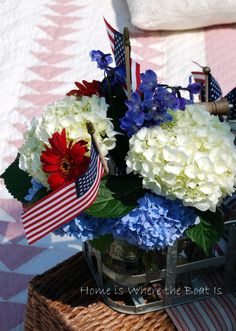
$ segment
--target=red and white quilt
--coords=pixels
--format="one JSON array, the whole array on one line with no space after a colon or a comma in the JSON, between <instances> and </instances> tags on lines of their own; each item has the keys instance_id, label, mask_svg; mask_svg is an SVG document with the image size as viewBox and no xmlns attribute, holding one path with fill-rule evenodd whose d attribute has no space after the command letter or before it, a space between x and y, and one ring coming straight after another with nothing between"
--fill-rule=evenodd
<instances>
[{"instance_id":1,"label":"red and white quilt","mask_svg":"<svg viewBox=\"0 0 236 331\"><path fill-rule=\"evenodd\" d=\"M102 74L90 60L89 53L91 49L99 49L105 52L111 52L103 19L103 15L121 33L124 26L129 26L131 33L132 57L140 63L142 71L150 67L156 71L160 81L172 84L186 84L190 71L196 68L191 60L210 66L214 75L221 85L224 93L230 91L236 84L236 25L229 25L183 32L143 32L131 26L129 12L125 0L114 1L110 0L20 0L0 0L0 29L1 33L0 54L0 121L1 125L0 136L0 174L13 161L22 142L22 134L31 118L40 114L46 105L64 96L73 86L73 81L89 80L102 78ZM81 247L78 241L69 237L61 238L51 234L31 246L27 244L21 223L21 204L11 198L1 180L0 188L0 331L23 330L23 320L28 281L36 274L45 271L78 251Z\"/></svg>"}]
</instances>

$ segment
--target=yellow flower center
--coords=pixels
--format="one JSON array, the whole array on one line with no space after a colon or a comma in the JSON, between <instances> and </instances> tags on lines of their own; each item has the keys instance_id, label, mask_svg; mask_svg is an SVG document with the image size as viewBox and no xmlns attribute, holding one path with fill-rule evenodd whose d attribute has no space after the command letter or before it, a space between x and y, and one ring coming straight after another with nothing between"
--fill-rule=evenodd
<instances>
[{"instance_id":1,"label":"yellow flower center","mask_svg":"<svg viewBox=\"0 0 236 331\"><path fill-rule=\"evenodd\" d=\"M62 158L60 166L60 169L63 174L68 175L70 171L71 167L71 162L67 159L69 158L64 158L66 157Z\"/></svg>"}]
</instances>

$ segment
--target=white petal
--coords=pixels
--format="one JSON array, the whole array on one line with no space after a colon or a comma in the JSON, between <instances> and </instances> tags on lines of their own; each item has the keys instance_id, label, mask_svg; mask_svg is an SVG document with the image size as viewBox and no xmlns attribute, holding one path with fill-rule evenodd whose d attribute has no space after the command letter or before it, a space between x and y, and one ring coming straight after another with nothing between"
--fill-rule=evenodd
<instances>
[{"instance_id":1,"label":"white petal","mask_svg":"<svg viewBox=\"0 0 236 331\"><path fill-rule=\"evenodd\" d=\"M168 165L164 166L164 170L167 172L177 175L179 175L182 169L182 167L174 164L169 164L171 163L167 164Z\"/></svg>"}]
</instances>

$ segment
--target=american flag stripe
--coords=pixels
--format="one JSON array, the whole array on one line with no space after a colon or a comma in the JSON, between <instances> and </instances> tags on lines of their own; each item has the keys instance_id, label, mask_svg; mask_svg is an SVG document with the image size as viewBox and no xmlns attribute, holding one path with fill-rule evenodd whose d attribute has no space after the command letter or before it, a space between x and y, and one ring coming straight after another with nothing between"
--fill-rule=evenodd
<instances>
[{"instance_id":1,"label":"american flag stripe","mask_svg":"<svg viewBox=\"0 0 236 331\"><path fill-rule=\"evenodd\" d=\"M31 244L38 240L52 231L56 228L70 221L76 217L80 213L85 209L89 207L94 201L98 192L99 187L99 183L100 181L98 180L96 185L93 189L90 195L83 203L83 204L78 207L78 203L73 207L69 206L69 208L66 213L63 214L63 216L60 216L54 219L54 218L48 221L46 221L35 227L29 231L25 231L29 244ZM91 199L92 196L92 201Z\"/></svg>"},{"instance_id":2,"label":"american flag stripe","mask_svg":"<svg viewBox=\"0 0 236 331\"><path fill-rule=\"evenodd\" d=\"M132 82L132 86L139 86L141 82L140 69L140 64L136 63L136 65L133 65L133 61L131 58L131 72Z\"/></svg>"},{"instance_id":3,"label":"american flag stripe","mask_svg":"<svg viewBox=\"0 0 236 331\"><path fill-rule=\"evenodd\" d=\"M41 200L33 206L30 210L25 212L24 215L24 224L27 224L28 222L36 217L44 211L48 213L49 208L51 211L57 209L57 207L61 207L68 198L70 202L74 195L76 198L76 187L75 182L71 182L73 183L69 183L63 188L61 188L56 191L53 192ZM94 166L96 166L96 162L92 167L92 171ZM80 198L77 198L77 201L80 201ZM51 207L55 206L54 209Z\"/></svg>"},{"instance_id":4,"label":"american flag stripe","mask_svg":"<svg viewBox=\"0 0 236 331\"><path fill-rule=\"evenodd\" d=\"M116 31L108 22L104 17L104 19L106 28L108 36L111 42L111 44L112 42L114 47L114 35ZM112 47L112 44L111 45Z\"/></svg>"},{"instance_id":5,"label":"american flag stripe","mask_svg":"<svg viewBox=\"0 0 236 331\"><path fill-rule=\"evenodd\" d=\"M194 78L195 81L197 82L201 82L202 84L205 83L206 76L205 75L203 72L192 72L192 74Z\"/></svg>"},{"instance_id":6,"label":"american flag stripe","mask_svg":"<svg viewBox=\"0 0 236 331\"><path fill-rule=\"evenodd\" d=\"M38 240L60 226L70 221L91 205L96 198L98 191L101 179L104 173L104 169L102 164L93 144L92 144L90 164L86 173L79 177L76 181L69 183L65 186L53 192L38 202L25 212L23 214L22 219L27 241L31 244Z\"/></svg>"},{"instance_id":7,"label":"american flag stripe","mask_svg":"<svg viewBox=\"0 0 236 331\"><path fill-rule=\"evenodd\" d=\"M32 215L32 216L25 225L25 229L26 229L33 226L31 225L36 222L37 222L37 224L46 217L51 217L51 216L55 217L61 213L68 209L68 205L72 206L72 204L76 204L77 200L79 202L77 197L76 194L76 190L74 190L73 195L63 201L62 202L62 203L49 206L48 207L46 210L45 208L43 213L39 213L35 216Z\"/></svg>"},{"instance_id":8,"label":"american flag stripe","mask_svg":"<svg viewBox=\"0 0 236 331\"><path fill-rule=\"evenodd\" d=\"M132 58L131 61L131 84L132 90L133 92L137 90L138 89L141 82L140 75L140 64L135 62ZM104 19L106 28L112 51L115 56L116 50L115 44L116 42L116 35L118 35L122 36L122 34L121 34L117 31L109 24L105 18ZM116 63L116 65L119 65L121 63ZM122 43L123 49L124 47ZM124 54L124 49L123 52Z\"/></svg>"},{"instance_id":9,"label":"american flag stripe","mask_svg":"<svg viewBox=\"0 0 236 331\"><path fill-rule=\"evenodd\" d=\"M105 19L104 17L104 19L105 23L108 36L110 43L111 48L114 55L114 45L115 41L114 36L115 31L111 26Z\"/></svg>"},{"instance_id":10,"label":"american flag stripe","mask_svg":"<svg viewBox=\"0 0 236 331\"><path fill-rule=\"evenodd\" d=\"M208 76L208 88L209 86L208 95L208 100L211 101L217 101L221 99L222 97L222 92L220 87L218 83L215 79L210 73ZM206 97L205 86L207 84L206 81L206 75L202 72L198 71L194 71L193 70L192 75L196 83L200 83L202 85L202 89L200 95L200 97L201 101L205 101Z\"/></svg>"},{"instance_id":11,"label":"american flag stripe","mask_svg":"<svg viewBox=\"0 0 236 331\"><path fill-rule=\"evenodd\" d=\"M26 229L25 231L28 242L31 244L38 240L42 237L46 235L59 226L68 222L77 216L81 212L85 209L89 207L94 201L96 197L99 187L100 180L98 175L95 185L91 189L91 190L85 199L81 200L84 202L80 205L78 200L73 204L67 204L68 207L65 212L57 217L52 217L46 218L40 222L36 221L35 226L33 226L28 230ZM98 171L103 174L103 168L100 162L98 166Z\"/></svg>"},{"instance_id":12,"label":"american flag stripe","mask_svg":"<svg viewBox=\"0 0 236 331\"><path fill-rule=\"evenodd\" d=\"M82 205L80 206L83 206L84 200L86 203L93 193L93 186L87 193L86 195L80 198L78 198L76 193L76 189L74 189L74 193L72 197L64 202L58 206L57 202L55 202L55 206L54 207L48 206L48 210L36 217L33 216L30 223L25 226L26 232L30 225L30 230L34 229L34 226L31 224L36 224L36 226L41 225L42 225L52 218L55 220L55 217L59 215L60 216L64 211L63 216L65 216L66 212L75 206L76 207L78 207L78 205L81 201ZM99 175L96 179L96 180L95 184L96 188L99 183Z\"/></svg>"},{"instance_id":13,"label":"american flag stripe","mask_svg":"<svg viewBox=\"0 0 236 331\"><path fill-rule=\"evenodd\" d=\"M75 183L72 184L74 185L70 187L70 190L63 194L58 197L54 197L56 198L50 200L48 204L46 200L43 205L39 205L36 210L32 210L32 212L28 214L24 217L24 223L26 224L30 223L30 221L39 215L40 215L45 211L47 211L54 206L54 205L60 207L62 202L63 204L67 199L72 197L76 192L75 191ZM56 201L56 205L55 205L55 201Z\"/></svg>"},{"instance_id":14,"label":"american flag stripe","mask_svg":"<svg viewBox=\"0 0 236 331\"><path fill-rule=\"evenodd\" d=\"M33 211L36 211L43 207L43 206L48 205L48 203L60 198L60 197L64 198L66 193L72 188L74 187L75 183L73 182L63 188L59 189L58 190L51 193L47 196L45 197L41 200L37 202L28 210L24 213L24 217L25 221L27 219L27 215L32 214Z\"/></svg>"}]
</instances>

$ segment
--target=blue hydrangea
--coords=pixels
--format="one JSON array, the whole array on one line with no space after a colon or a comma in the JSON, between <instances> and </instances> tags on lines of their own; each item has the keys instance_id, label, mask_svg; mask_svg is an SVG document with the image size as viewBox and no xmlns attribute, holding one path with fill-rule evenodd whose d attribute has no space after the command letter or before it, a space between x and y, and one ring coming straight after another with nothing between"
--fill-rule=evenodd
<instances>
[{"instance_id":1,"label":"blue hydrangea","mask_svg":"<svg viewBox=\"0 0 236 331\"><path fill-rule=\"evenodd\" d=\"M88 240L92 240L102 235L104 235L110 233L111 229L111 221L109 220L92 217L83 213L68 223L59 227L59 228L53 231L57 235L64 236L65 234L71 236L75 237L82 241L82 242L86 242Z\"/></svg>"},{"instance_id":2,"label":"blue hydrangea","mask_svg":"<svg viewBox=\"0 0 236 331\"><path fill-rule=\"evenodd\" d=\"M122 217L114 219L100 219L83 214L79 215L76 219L54 231L54 233L61 235L66 234L77 238L84 242L88 240L92 240L102 235L108 234L112 234L114 238L124 239L129 243L145 250L161 249L173 244L182 235L185 230L196 222L196 216L193 209L185 207L178 200L172 201L160 196L155 196L147 193L144 197L138 200L138 206L128 214Z\"/></svg>"},{"instance_id":3,"label":"blue hydrangea","mask_svg":"<svg viewBox=\"0 0 236 331\"><path fill-rule=\"evenodd\" d=\"M196 216L193 209L185 207L182 204L178 199L173 201L160 196L155 196L151 194L146 194L144 197L138 200L138 207L136 208L127 215L119 219L113 226L112 233L114 237L121 238L136 246L146 250L161 249L173 244L182 235L185 230L196 222Z\"/></svg>"},{"instance_id":4,"label":"blue hydrangea","mask_svg":"<svg viewBox=\"0 0 236 331\"><path fill-rule=\"evenodd\" d=\"M43 186L43 185L33 178L32 177L31 182L32 186L28 191L27 195L24 198L25 200L30 202L38 191L45 186Z\"/></svg>"}]
</instances>

